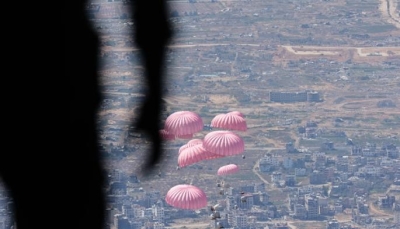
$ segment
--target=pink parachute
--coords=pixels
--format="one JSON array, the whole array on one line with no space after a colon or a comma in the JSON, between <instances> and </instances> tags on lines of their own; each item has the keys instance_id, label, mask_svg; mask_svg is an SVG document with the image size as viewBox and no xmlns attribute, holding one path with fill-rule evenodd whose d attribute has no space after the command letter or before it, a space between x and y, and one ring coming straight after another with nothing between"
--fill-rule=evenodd
<instances>
[{"instance_id":1,"label":"pink parachute","mask_svg":"<svg viewBox=\"0 0 400 229\"><path fill-rule=\"evenodd\" d=\"M202 144L203 142L203 140L201 139L192 139L189 141L184 145L183 145L179 148L179 152L178 152L179 154L185 149L193 146L198 144Z\"/></svg>"},{"instance_id":2,"label":"pink parachute","mask_svg":"<svg viewBox=\"0 0 400 229\"><path fill-rule=\"evenodd\" d=\"M167 131L168 130L163 129L159 131L160 134L163 140L168 140L166 141L171 140L175 140L175 135L172 134Z\"/></svg>"},{"instance_id":3,"label":"pink parachute","mask_svg":"<svg viewBox=\"0 0 400 229\"><path fill-rule=\"evenodd\" d=\"M199 115L193 112L189 111L178 111L168 116L166 120L164 125L164 129L173 134L177 137L180 138L188 139L192 137L194 133L196 133L202 130L203 130L203 125L204 127L203 121Z\"/></svg>"},{"instance_id":4,"label":"pink parachute","mask_svg":"<svg viewBox=\"0 0 400 229\"><path fill-rule=\"evenodd\" d=\"M234 164L230 164L223 166L218 169L217 174L221 176L233 174L239 171L239 169L238 165Z\"/></svg>"},{"instance_id":5,"label":"pink parachute","mask_svg":"<svg viewBox=\"0 0 400 229\"><path fill-rule=\"evenodd\" d=\"M204 137L202 146L203 145L205 149L215 154L226 156L235 155L240 154L244 152L244 142L242 138L236 134L230 131L214 131L209 133Z\"/></svg>"},{"instance_id":6,"label":"pink parachute","mask_svg":"<svg viewBox=\"0 0 400 229\"><path fill-rule=\"evenodd\" d=\"M183 167L196 163L200 161L224 157L221 155L219 155L212 153L204 148L202 144L198 144L193 146L192 146L185 149L180 152L178 158L178 163L179 167Z\"/></svg>"},{"instance_id":7,"label":"pink parachute","mask_svg":"<svg viewBox=\"0 0 400 229\"><path fill-rule=\"evenodd\" d=\"M180 184L182 185L177 185L171 188L167 193L165 199L168 204L174 207L182 209L191 209L195 210L200 209L206 206L207 206L207 199L206 195L203 190L195 186L186 184Z\"/></svg>"},{"instance_id":8,"label":"pink parachute","mask_svg":"<svg viewBox=\"0 0 400 229\"><path fill-rule=\"evenodd\" d=\"M239 116L243 118L244 118L244 117L243 113L242 113L238 111L230 111L232 112L228 112L228 114L234 114Z\"/></svg>"},{"instance_id":9,"label":"pink parachute","mask_svg":"<svg viewBox=\"0 0 400 229\"><path fill-rule=\"evenodd\" d=\"M211 127L215 128L219 128L229 130L247 131L247 125L246 120L242 117L233 113L228 113L226 114L221 114L217 115L212 119L211 123Z\"/></svg>"}]
</instances>

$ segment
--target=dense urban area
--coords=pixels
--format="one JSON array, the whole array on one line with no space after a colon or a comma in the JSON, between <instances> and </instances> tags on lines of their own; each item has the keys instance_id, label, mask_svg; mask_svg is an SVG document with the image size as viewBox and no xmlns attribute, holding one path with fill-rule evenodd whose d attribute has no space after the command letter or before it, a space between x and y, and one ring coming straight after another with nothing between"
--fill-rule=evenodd
<instances>
[{"instance_id":1,"label":"dense urban area","mask_svg":"<svg viewBox=\"0 0 400 229\"><path fill-rule=\"evenodd\" d=\"M400 108L400 2L396 0L287 0L277 1L255 0L168 0L170 20L176 32L167 50L164 120L176 111L189 111L197 113L205 124L203 130L193 135L193 139L201 139L215 129L210 124L216 115L234 111L242 112L247 126L246 131L235 131L243 140L245 147L241 154L201 161L184 167L177 165L178 152L190 139L174 138L164 143L165 158L152 176L141 176L138 170L149 145L144 136L128 131L129 122L134 118L143 95L143 71L133 37L134 24L128 11L129 1L93 0L87 6L88 16L101 36L101 72L106 98L103 102L99 116L101 147L105 162L107 205L106 229L151 229L194 228L202 229L223 228L230 229L376 229L400 228ZM207 206L199 209L181 209L166 203L165 197L169 189L177 184L190 184L201 188L207 196ZM13 228L12 203L4 186L0 189L0 229ZM238 164L239 171L228 176L217 176L217 169L226 164Z\"/></svg>"}]
</instances>

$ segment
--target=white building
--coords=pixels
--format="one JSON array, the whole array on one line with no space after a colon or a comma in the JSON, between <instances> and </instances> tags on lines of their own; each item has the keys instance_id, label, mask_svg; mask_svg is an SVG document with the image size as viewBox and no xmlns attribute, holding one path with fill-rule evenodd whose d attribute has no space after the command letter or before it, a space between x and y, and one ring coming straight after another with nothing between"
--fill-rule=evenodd
<instances>
[{"instance_id":1,"label":"white building","mask_svg":"<svg viewBox=\"0 0 400 229\"><path fill-rule=\"evenodd\" d=\"M371 165L366 165L366 166L359 168L359 170L358 171L365 174L377 176L378 175L380 175L381 171L381 169L382 168Z\"/></svg>"},{"instance_id":2,"label":"white building","mask_svg":"<svg viewBox=\"0 0 400 229\"><path fill-rule=\"evenodd\" d=\"M156 205L153 205L152 209L153 211L153 220L160 221L162 221L163 220L165 215L164 212L165 214L164 208L160 207Z\"/></svg>"},{"instance_id":3,"label":"white building","mask_svg":"<svg viewBox=\"0 0 400 229\"><path fill-rule=\"evenodd\" d=\"M234 225L235 223L236 227L241 228L246 228L248 225L248 221L247 223L248 216L247 216L244 214L239 214L235 216L234 217Z\"/></svg>"}]
</instances>

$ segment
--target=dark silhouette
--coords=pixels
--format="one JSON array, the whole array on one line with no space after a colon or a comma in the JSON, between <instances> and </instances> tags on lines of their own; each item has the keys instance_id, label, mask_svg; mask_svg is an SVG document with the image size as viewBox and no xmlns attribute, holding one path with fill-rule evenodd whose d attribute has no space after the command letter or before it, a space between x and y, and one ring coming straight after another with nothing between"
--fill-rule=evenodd
<instances>
[{"instance_id":1,"label":"dark silhouette","mask_svg":"<svg viewBox=\"0 0 400 229\"><path fill-rule=\"evenodd\" d=\"M134 128L145 133L152 141L152 147L151 152L148 156L143 169L147 171L160 161L161 155L161 137L159 133L160 127L161 110L162 104L163 74L165 47L172 35L171 27L168 20L166 3L162 0L156 1L140 0L133 1L132 13L135 25L135 39L136 43L141 50L142 63L146 72L145 77L147 86L146 90L145 99L140 110L139 118L135 123Z\"/></svg>"},{"instance_id":2,"label":"dark silhouette","mask_svg":"<svg viewBox=\"0 0 400 229\"><path fill-rule=\"evenodd\" d=\"M100 103L103 98L98 74L99 66L99 38L85 12L86 0L66 0L65 5L65 62L65 76L69 82L63 86L69 87L65 97L69 98L69 107L68 122L60 119L53 125L59 125L57 133L45 133L43 139L50 135L55 135L62 140L57 142L57 148L52 149L53 154L41 153L36 144L35 152L9 153L2 152L0 160L0 175L13 201L14 218L18 229L55 228L86 229L99 229L104 228L105 218L104 172L97 133L97 114ZM162 155L159 121L161 112L164 54L164 50L172 34L167 17L167 7L164 1L135 0L131 3L132 15L134 20L135 40L140 52L142 63L145 69L145 79L147 83L147 88L145 92L145 100L142 105L137 120L132 125L133 129L142 133L152 141L152 147L142 168L144 174L152 172L155 165L160 162ZM54 77L63 78L58 73L54 73ZM68 135L65 139L65 134L58 135L64 131ZM53 96L49 95L48 102ZM29 147L23 147L23 151Z\"/></svg>"}]
</instances>

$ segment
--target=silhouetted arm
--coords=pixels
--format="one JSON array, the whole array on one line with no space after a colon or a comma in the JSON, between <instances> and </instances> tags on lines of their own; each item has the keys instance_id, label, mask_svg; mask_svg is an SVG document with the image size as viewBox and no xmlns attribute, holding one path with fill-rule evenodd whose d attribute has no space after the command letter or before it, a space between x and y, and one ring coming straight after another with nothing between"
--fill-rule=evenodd
<instances>
[{"instance_id":1,"label":"silhouetted arm","mask_svg":"<svg viewBox=\"0 0 400 229\"><path fill-rule=\"evenodd\" d=\"M134 128L147 134L150 138L152 142L152 149L145 162L143 170L152 170L156 164L160 161L163 153L161 147L162 140L159 133L160 127L161 110L162 102L162 90L164 82L164 69L165 49L172 35L172 31L168 19L168 10L165 0L159 0L153 1L145 0L137 0L132 2L132 13L134 21L134 29L135 41L140 51L142 63L145 69L145 79L147 88L144 101L141 106L139 117Z\"/></svg>"}]
</instances>

